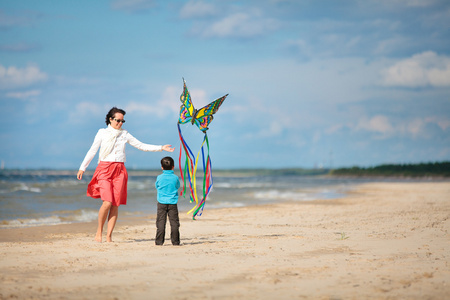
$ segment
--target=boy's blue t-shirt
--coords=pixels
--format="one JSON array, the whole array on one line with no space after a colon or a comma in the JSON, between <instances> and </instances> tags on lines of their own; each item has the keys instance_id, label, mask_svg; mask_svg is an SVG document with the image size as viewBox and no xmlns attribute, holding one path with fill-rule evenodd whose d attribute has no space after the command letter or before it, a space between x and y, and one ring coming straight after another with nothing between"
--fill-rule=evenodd
<instances>
[{"instance_id":1,"label":"boy's blue t-shirt","mask_svg":"<svg viewBox=\"0 0 450 300\"><path fill-rule=\"evenodd\" d=\"M175 175L173 170L163 170L163 173L158 176L156 181L155 186L157 190L157 199L159 203L164 204L177 204L178 200L178 190L180 186L180 182L179 181L178 176Z\"/></svg>"}]
</instances>

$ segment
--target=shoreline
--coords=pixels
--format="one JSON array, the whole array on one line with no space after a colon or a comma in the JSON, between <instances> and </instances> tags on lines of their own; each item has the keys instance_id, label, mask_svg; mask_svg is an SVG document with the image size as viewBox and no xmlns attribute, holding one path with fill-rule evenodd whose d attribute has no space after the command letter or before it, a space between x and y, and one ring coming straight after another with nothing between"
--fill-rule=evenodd
<instances>
[{"instance_id":1,"label":"shoreline","mask_svg":"<svg viewBox=\"0 0 450 300\"><path fill-rule=\"evenodd\" d=\"M91 230L94 235L97 227L97 220L93 220L88 222L78 222L55 224L48 224L31 226L11 227L0 227L0 243L5 242L38 242L45 238L51 238L52 233L67 232L67 238L71 238L71 234L78 234L87 233ZM301 205L314 204L318 204L331 205L340 203L341 196L337 198L305 200L284 200L277 203L273 203L249 204L244 206L240 206L213 208L209 208L203 212L206 216L210 210L211 211L226 209L248 208L264 206L269 206L281 204L297 204ZM119 209L119 217L117 221L116 228L119 226L137 226L149 222L152 224L156 222L156 213L145 213L140 211L136 212L121 212ZM192 218L190 214L188 217L187 213L191 208L179 211L180 218L185 215L190 222ZM351 191L358 188L359 184L354 186L345 193L344 198L349 196L352 192ZM202 217L198 217L196 221L201 221Z\"/></svg>"},{"instance_id":2,"label":"shoreline","mask_svg":"<svg viewBox=\"0 0 450 300\"><path fill-rule=\"evenodd\" d=\"M169 224L166 230L166 243L163 247L154 245L155 224L154 215L134 217L120 216L113 237L114 243L97 243L93 241L97 222L5 229L0 230L0 250L3 258L0 262L1 298L96 299L114 298L123 299L144 299L153 298L180 299L194 297L201 299L240 299L245 298L268 299L391 299L396 298L419 299L445 299L450 293L450 255L448 248L450 229L450 182L394 183L385 182L361 184L342 198L336 199L293 202L207 210L196 222L184 212L180 212L182 246L171 246Z\"/></svg>"},{"instance_id":3,"label":"shoreline","mask_svg":"<svg viewBox=\"0 0 450 300\"><path fill-rule=\"evenodd\" d=\"M97 220L87 222L78 222L62 224L40 225L35 226L15 227L7 228L9 227L0 228L0 243L9 242L38 242L44 239L54 239L65 238L69 239L74 235L86 233L86 236L89 236L89 231L93 237L97 228ZM334 199L322 199L298 201L284 201L277 203L251 204L243 207L215 208L211 208L204 211L204 215L207 215L209 211L223 210L245 208L255 208L264 206L268 209L274 205L285 205L290 204L297 205L307 205L311 204L318 205L337 205L341 203L340 198ZM116 229L122 226L128 227L131 226L140 226L146 224L154 225L156 221L156 213L145 214L141 212L133 213L124 212L121 214L119 210L119 217L116 224ZM179 211L180 219L192 221L192 216L186 213L190 210ZM194 222L201 222L202 217L198 217ZM56 235L62 232L66 233L66 236L60 235ZM166 226L170 226L168 222ZM106 223L105 228L106 231Z\"/></svg>"},{"instance_id":4,"label":"shoreline","mask_svg":"<svg viewBox=\"0 0 450 300\"><path fill-rule=\"evenodd\" d=\"M261 199L259 203L270 204L275 204L290 201L302 203L304 202L330 200L345 197L348 192L363 184L373 183L437 183L450 182L449 178L424 178L402 177L384 177L380 178L374 177L367 177L337 176L326 175L322 176L312 176L315 178L326 178L356 181L343 188L342 183L322 187L317 186L312 189L302 188L307 193L306 197L311 199L272 199L269 191L268 199ZM62 210L53 212L37 217L31 216L21 216L14 218L7 218L0 220L0 243L2 230L21 229L35 227L57 226L62 225L81 224L95 222L97 219L98 207L88 208L81 207L71 211L63 209L64 214L60 214ZM133 206L133 202L128 205L119 210L119 222L123 221L123 216L128 217L127 214L131 214L137 219L144 215L151 216L156 215L156 210L145 208L146 209L128 210ZM212 203L208 203L206 211L214 209L261 205L255 200L248 202L249 198L242 202L237 201L235 206L228 203L224 205ZM187 200L184 198L179 200L179 211L184 210L189 211L193 206L187 204ZM328 190L331 186L331 192Z\"/></svg>"}]
</instances>

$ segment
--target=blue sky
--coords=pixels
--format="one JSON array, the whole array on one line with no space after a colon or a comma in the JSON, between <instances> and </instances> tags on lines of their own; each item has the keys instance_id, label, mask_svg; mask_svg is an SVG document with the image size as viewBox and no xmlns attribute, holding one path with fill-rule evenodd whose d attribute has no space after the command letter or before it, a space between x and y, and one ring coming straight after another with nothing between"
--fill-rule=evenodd
<instances>
[{"instance_id":1,"label":"blue sky","mask_svg":"<svg viewBox=\"0 0 450 300\"><path fill-rule=\"evenodd\" d=\"M141 141L153 144L172 144L179 150L177 124L183 76L186 80L197 109L228 92L228 97L216 115L208 131L214 168L292 167L369 166L386 163L411 163L450 160L450 1L414 0L293 1L287 0L211 1L106 0L92 1L14 1L2 0L0 4L0 104L3 125L0 158L6 168L52 168L77 170L110 108L116 106L127 110L125 128ZM158 168L161 153L144 153L127 146L127 164L128 168ZM191 147L198 149L203 134L190 125L183 125Z\"/></svg>"}]
</instances>

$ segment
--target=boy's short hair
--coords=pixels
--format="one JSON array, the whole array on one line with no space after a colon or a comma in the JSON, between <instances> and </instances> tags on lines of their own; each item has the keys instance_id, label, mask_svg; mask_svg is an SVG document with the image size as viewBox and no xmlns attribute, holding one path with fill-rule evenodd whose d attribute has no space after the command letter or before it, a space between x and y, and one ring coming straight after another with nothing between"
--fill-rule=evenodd
<instances>
[{"instance_id":1,"label":"boy's short hair","mask_svg":"<svg viewBox=\"0 0 450 300\"><path fill-rule=\"evenodd\" d=\"M170 157L169 156L161 159L161 165L164 170L172 170L174 167L174 160Z\"/></svg>"}]
</instances>

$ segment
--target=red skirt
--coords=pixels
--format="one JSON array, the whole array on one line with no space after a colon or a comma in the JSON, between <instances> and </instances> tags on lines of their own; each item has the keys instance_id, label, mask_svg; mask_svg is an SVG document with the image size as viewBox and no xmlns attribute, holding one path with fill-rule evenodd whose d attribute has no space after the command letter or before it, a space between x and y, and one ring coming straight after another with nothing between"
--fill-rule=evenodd
<instances>
[{"instance_id":1,"label":"red skirt","mask_svg":"<svg viewBox=\"0 0 450 300\"><path fill-rule=\"evenodd\" d=\"M100 162L97 167L87 189L87 196L94 198L100 198L104 201L110 202L115 206L126 205L127 199L127 185L128 175L124 163L120 162Z\"/></svg>"}]
</instances>

